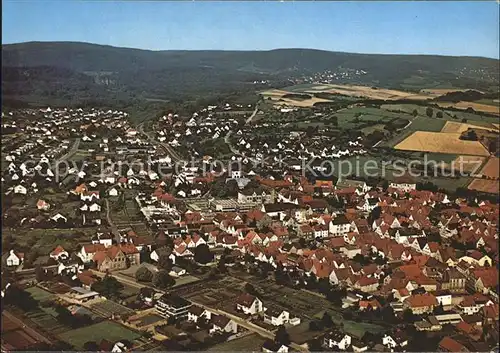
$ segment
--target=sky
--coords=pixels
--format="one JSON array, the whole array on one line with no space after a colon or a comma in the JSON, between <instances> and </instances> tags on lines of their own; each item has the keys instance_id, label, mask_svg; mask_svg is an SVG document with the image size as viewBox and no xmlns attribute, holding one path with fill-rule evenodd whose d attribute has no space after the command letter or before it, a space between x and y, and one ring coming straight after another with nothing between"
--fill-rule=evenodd
<instances>
[{"instance_id":1,"label":"sky","mask_svg":"<svg viewBox=\"0 0 500 353\"><path fill-rule=\"evenodd\" d=\"M311 48L335 51L363 53L461 55L499 58L499 4L494 1L481 2L475 1L468 2L454 1L381 2L263 1L234 2L230 1L210 2L180 1L123 1L119 2L90 0L86 1L62 0L2 0L2 44L32 41L78 41L117 46L156 50L180 49L187 50L267 50L279 48Z\"/></svg>"}]
</instances>

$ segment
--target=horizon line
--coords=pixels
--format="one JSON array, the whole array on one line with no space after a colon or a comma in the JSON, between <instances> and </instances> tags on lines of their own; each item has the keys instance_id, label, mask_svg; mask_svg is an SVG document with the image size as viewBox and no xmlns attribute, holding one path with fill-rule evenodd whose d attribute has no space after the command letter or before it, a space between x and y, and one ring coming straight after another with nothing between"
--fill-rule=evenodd
<instances>
[{"instance_id":1,"label":"horizon line","mask_svg":"<svg viewBox=\"0 0 500 353\"><path fill-rule=\"evenodd\" d=\"M495 60L500 60L500 53L498 57L477 56L469 55L454 55L425 53L387 53L373 52L371 53L361 52L335 51L335 50L302 47L288 47L268 49L153 49L137 48L126 46L121 46L81 41L40 41L34 40L32 41L2 43L2 47L9 45L16 45L40 43L56 43L60 44L65 43L83 44L123 49L157 52L179 51L192 52L209 51L218 52L216 51L225 52L267 52L281 50L312 50L325 52L362 55L401 56L430 56L445 57L468 58L479 58Z\"/></svg>"}]
</instances>

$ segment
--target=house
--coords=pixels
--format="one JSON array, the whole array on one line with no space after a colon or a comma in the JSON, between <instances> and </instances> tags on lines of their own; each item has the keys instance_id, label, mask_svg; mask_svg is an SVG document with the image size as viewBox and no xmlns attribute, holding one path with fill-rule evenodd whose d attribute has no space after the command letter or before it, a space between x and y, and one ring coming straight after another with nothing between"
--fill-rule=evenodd
<instances>
[{"instance_id":1,"label":"house","mask_svg":"<svg viewBox=\"0 0 500 353\"><path fill-rule=\"evenodd\" d=\"M344 214L341 214L334 218L329 224L329 232L334 236L343 236L349 232L351 226L350 222Z\"/></svg>"},{"instance_id":2,"label":"house","mask_svg":"<svg viewBox=\"0 0 500 353\"><path fill-rule=\"evenodd\" d=\"M400 351L404 347L408 345L408 338L406 334L401 330L398 329L393 332L389 332L384 334L382 338L382 344L386 347L391 350L396 350Z\"/></svg>"},{"instance_id":3,"label":"house","mask_svg":"<svg viewBox=\"0 0 500 353\"><path fill-rule=\"evenodd\" d=\"M67 222L67 218L61 214L59 213L56 214L50 218L53 221L57 223L65 223Z\"/></svg>"},{"instance_id":4,"label":"house","mask_svg":"<svg viewBox=\"0 0 500 353\"><path fill-rule=\"evenodd\" d=\"M112 188L108 191L108 195L111 196L118 196L118 191L117 189L113 187L114 188Z\"/></svg>"},{"instance_id":5,"label":"house","mask_svg":"<svg viewBox=\"0 0 500 353\"><path fill-rule=\"evenodd\" d=\"M50 204L45 201L41 199L40 198L37 202L37 209L42 211L46 211L49 210L50 206Z\"/></svg>"},{"instance_id":6,"label":"house","mask_svg":"<svg viewBox=\"0 0 500 353\"><path fill-rule=\"evenodd\" d=\"M80 281L82 288L89 290L91 289L92 285L98 281L98 279L94 277L92 273L90 271L86 270L79 273L77 273L77 279Z\"/></svg>"},{"instance_id":7,"label":"house","mask_svg":"<svg viewBox=\"0 0 500 353\"><path fill-rule=\"evenodd\" d=\"M414 314L420 314L425 313L432 312L434 308L439 304L435 296L429 293L422 294L414 294L405 299L402 306L406 309L410 309Z\"/></svg>"},{"instance_id":8,"label":"house","mask_svg":"<svg viewBox=\"0 0 500 353\"><path fill-rule=\"evenodd\" d=\"M263 204L261 203L269 204L273 202L273 197L272 193L269 193L262 189L245 189L238 192L238 202L243 204L248 203L256 203Z\"/></svg>"},{"instance_id":9,"label":"house","mask_svg":"<svg viewBox=\"0 0 500 353\"><path fill-rule=\"evenodd\" d=\"M159 298L155 305L156 311L162 316L167 318L172 317L176 319L187 317L189 310L192 305L190 302L174 294L165 294Z\"/></svg>"},{"instance_id":10,"label":"house","mask_svg":"<svg viewBox=\"0 0 500 353\"><path fill-rule=\"evenodd\" d=\"M288 353L289 350L288 346L280 344L272 340L267 340L263 343L262 348L262 352L269 353Z\"/></svg>"},{"instance_id":11,"label":"house","mask_svg":"<svg viewBox=\"0 0 500 353\"><path fill-rule=\"evenodd\" d=\"M452 292L464 292L466 285L466 279L464 275L455 268L447 268L443 274L441 282L441 290L448 290Z\"/></svg>"},{"instance_id":12,"label":"house","mask_svg":"<svg viewBox=\"0 0 500 353\"><path fill-rule=\"evenodd\" d=\"M94 291L88 290L84 288L80 287L72 287L70 292L66 294L69 297L73 300L74 300L80 303L83 303L93 299L95 299L99 297L99 293Z\"/></svg>"},{"instance_id":13,"label":"house","mask_svg":"<svg viewBox=\"0 0 500 353\"><path fill-rule=\"evenodd\" d=\"M362 341L358 339L352 339L351 342L351 347L354 353L355 352L364 352L368 350L368 344L367 344Z\"/></svg>"},{"instance_id":14,"label":"house","mask_svg":"<svg viewBox=\"0 0 500 353\"><path fill-rule=\"evenodd\" d=\"M237 325L235 321L222 315L213 314L210 319L210 323L212 326L209 330L210 333L220 332L227 333L237 333Z\"/></svg>"},{"instance_id":15,"label":"house","mask_svg":"<svg viewBox=\"0 0 500 353\"><path fill-rule=\"evenodd\" d=\"M81 201L91 202L95 200L99 200L100 196L99 191L86 191L81 194L80 193L80 197Z\"/></svg>"},{"instance_id":16,"label":"house","mask_svg":"<svg viewBox=\"0 0 500 353\"><path fill-rule=\"evenodd\" d=\"M373 277L363 276L355 282L353 287L367 293L376 291L378 287L379 283L377 279L378 278Z\"/></svg>"},{"instance_id":17,"label":"house","mask_svg":"<svg viewBox=\"0 0 500 353\"><path fill-rule=\"evenodd\" d=\"M169 273L170 276L175 277L180 277L186 274L186 270L177 266L173 266L170 272Z\"/></svg>"},{"instance_id":18,"label":"house","mask_svg":"<svg viewBox=\"0 0 500 353\"><path fill-rule=\"evenodd\" d=\"M388 187L392 188L405 192L409 192L415 190L416 190L416 183L414 179L408 175L403 175L405 176L398 177L388 185L390 186Z\"/></svg>"},{"instance_id":19,"label":"house","mask_svg":"<svg viewBox=\"0 0 500 353\"><path fill-rule=\"evenodd\" d=\"M122 353L131 350L132 347L130 343L129 342L125 342L119 341L114 344L112 349L111 350L112 353Z\"/></svg>"},{"instance_id":20,"label":"house","mask_svg":"<svg viewBox=\"0 0 500 353\"><path fill-rule=\"evenodd\" d=\"M351 344L352 337L351 336L339 331L335 331L329 333L325 335L324 339L323 344L325 348L339 350L343 351L348 349Z\"/></svg>"},{"instance_id":21,"label":"house","mask_svg":"<svg viewBox=\"0 0 500 353\"><path fill-rule=\"evenodd\" d=\"M469 352L469 351L465 346L454 339L448 336L445 336L440 342L438 346L438 350L442 352Z\"/></svg>"},{"instance_id":22,"label":"house","mask_svg":"<svg viewBox=\"0 0 500 353\"><path fill-rule=\"evenodd\" d=\"M114 237L112 233L105 233L99 232L94 236L92 238L92 244L100 244L105 246L106 248L112 246Z\"/></svg>"},{"instance_id":23,"label":"house","mask_svg":"<svg viewBox=\"0 0 500 353\"><path fill-rule=\"evenodd\" d=\"M26 195L27 193L27 188L25 186L21 185L16 185L14 188L14 193L17 194L22 194Z\"/></svg>"},{"instance_id":24,"label":"house","mask_svg":"<svg viewBox=\"0 0 500 353\"><path fill-rule=\"evenodd\" d=\"M159 259L162 254L165 254L172 262L172 264L176 264L175 263L176 256L172 253L169 253L168 249L166 247L162 247L152 251L150 255L150 259L155 262L158 262Z\"/></svg>"},{"instance_id":25,"label":"house","mask_svg":"<svg viewBox=\"0 0 500 353\"><path fill-rule=\"evenodd\" d=\"M24 257L24 253L16 252L14 250L10 250L9 254L6 259L6 265L10 267L11 266L18 266L23 263Z\"/></svg>"},{"instance_id":26,"label":"house","mask_svg":"<svg viewBox=\"0 0 500 353\"><path fill-rule=\"evenodd\" d=\"M495 267L487 267L485 268L481 268L473 270L472 275L472 279L474 282L473 286L476 292L483 293L487 293L491 290L496 289L499 283L499 270Z\"/></svg>"},{"instance_id":27,"label":"house","mask_svg":"<svg viewBox=\"0 0 500 353\"><path fill-rule=\"evenodd\" d=\"M97 264L98 270L102 272L126 269L131 265L138 264L140 263L140 256L139 252L136 247L131 244L122 244L118 246L112 246L102 251L99 251L95 253L92 260Z\"/></svg>"},{"instance_id":28,"label":"house","mask_svg":"<svg viewBox=\"0 0 500 353\"><path fill-rule=\"evenodd\" d=\"M60 245L58 245L50 254L49 256L54 259L57 260L64 260L69 258L69 253Z\"/></svg>"},{"instance_id":29,"label":"house","mask_svg":"<svg viewBox=\"0 0 500 353\"><path fill-rule=\"evenodd\" d=\"M201 318L205 318L209 320L211 317L211 312L204 309L198 306L193 305L189 308L188 313L187 320L193 322L197 322Z\"/></svg>"},{"instance_id":30,"label":"house","mask_svg":"<svg viewBox=\"0 0 500 353\"><path fill-rule=\"evenodd\" d=\"M462 301L458 304L458 308L463 314L468 315L472 315L481 311L482 308L487 305L492 304L492 302L489 298L484 295L479 293L475 293L474 295L465 296Z\"/></svg>"},{"instance_id":31,"label":"house","mask_svg":"<svg viewBox=\"0 0 500 353\"><path fill-rule=\"evenodd\" d=\"M264 313L264 322L268 323L274 326L279 326L284 325L288 323L290 318L289 312L284 310L279 310L268 308Z\"/></svg>"},{"instance_id":32,"label":"house","mask_svg":"<svg viewBox=\"0 0 500 353\"><path fill-rule=\"evenodd\" d=\"M84 263L87 263L93 260L94 255L99 251L105 251L107 247L101 244L86 244L82 246L82 247L77 255L77 256L81 258Z\"/></svg>"},{"instance_id":33,"label":"house","mask_svg":"<svg viewBox=\"0 0 500 353\"><path fill-rule=\"evenodd\" d=\"M263 311L263 305L262 301L258 298L254 296L247 293L245 293L240 295L237 299L236 304L236 308L241 311L248 315L253 315L255 314Z\"/></svg>"}]
</instances>

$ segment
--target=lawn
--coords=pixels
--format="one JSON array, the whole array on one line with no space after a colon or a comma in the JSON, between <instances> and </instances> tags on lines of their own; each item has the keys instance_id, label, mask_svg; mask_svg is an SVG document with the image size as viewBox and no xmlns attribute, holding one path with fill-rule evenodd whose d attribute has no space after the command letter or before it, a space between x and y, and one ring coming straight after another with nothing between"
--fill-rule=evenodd
<instances>
[{"instance_id":1,"label":"lawn","mask_svg":"<svg viewBox=\"0 0 500 353\"><path fill-rule=\"evenodd\" d=\"M41 288L34 286L26 289L26 292L30 293L33 298L37 301L44 301L53 298L54 296L53 294Z\"/></svg>"},{"instance_id":2,"label":"lawn","mask_svg":"<svg viewBox=\"0 0 500 353\"><path fill-rule=\"evenodd\" d=\"M125 339L132 341L140 337L140 334L116 323L109 321L104 321L90 326L84 327L64 333L59 336L62 340L69 343L77 349L82 349L84 344L89 341L93 341L98 343L103 339L114 342Z\"/></svg>"},{"instance_id":3,"label":"lawn","mask_svg":"<svg viewBox=\"0 0 500 353\"><path fill-rule=\"evenodd\" d=\"M33 249L37 249L38 253L43 255L48 254L58 245L62 245L65 249L70 250L77 248L78 243L84 242L88 242L90 238L95 232L97 228L90 228L68 229L44 229L40 228L28 229L18 229L14 232L4 228L4 234L11 234L14 238L16 245Z\"/></svg>"},{"instance_id":4,"label":"lawn","mask_svg":"<svg viewBox=\"0 0 500 353\"><path fill-rule=\"evenodd\" d=\"M255 351L261 351L262 344L267 340L256 334L251 334L240 338L218 344L211 348L207 351L229 351L233 352L244 351L250 352Z\"/></svg>"},{"instance_id":5,"label":"lawn","mask_svg":"<svg viewBox=\"0 0 500 353\"><path fill-rule=\"evenodd\" d=\"M338 325L342 322L344 326L343 330L347 333L360 338L365 334L365 332L377 333L381 332L385 330L385 328L377 324L366 322L358 322L351 320L345 320L339 312L329 310L328 312L332 319L334 323ZM314 318L320 319L323 315L324 311L320 311Z\"/></svg>"}]
</instances>

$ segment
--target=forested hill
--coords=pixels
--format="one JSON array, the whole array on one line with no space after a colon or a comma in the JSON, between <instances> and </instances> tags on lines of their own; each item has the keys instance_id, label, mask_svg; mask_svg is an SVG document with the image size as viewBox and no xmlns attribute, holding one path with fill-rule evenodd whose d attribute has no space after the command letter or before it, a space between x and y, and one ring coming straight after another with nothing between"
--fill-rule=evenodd
<instances>
[{"instance_id":1,"label":"forested hill","mask_svg":"<svg viewBox=\"0 0 500 353\"><path fill-rule=\"evenodd\" d=\"M133 99L140 100L149 98L165 100L239 91L250 91L263 88L261 84L254 84L255 81L266 81L265 85L279 86L287 84L289 79L298 79L326 71L337 72L349 72L362 71L363 75L344 78L338 83L358 83L376 86L412 90L444 84L456 87L490 90L498 85L499 61L487 58L409 55L388 55L341 53L309 49L279 49L268 51L152 51L74 42L30 42L2 46L2 94L4 99L36 101L45 100L66 103L79 103L93 101L108 101L117 103Z\"/></svg>"}]
</instances>

